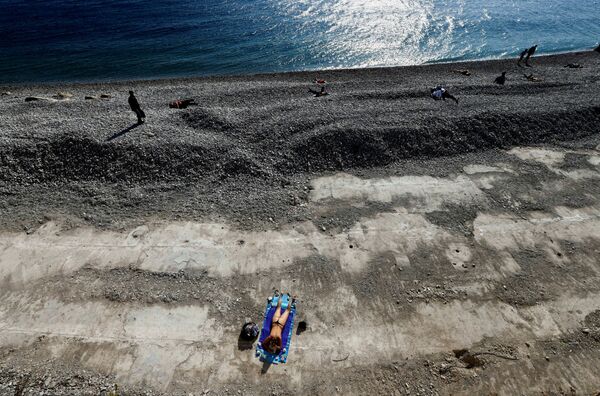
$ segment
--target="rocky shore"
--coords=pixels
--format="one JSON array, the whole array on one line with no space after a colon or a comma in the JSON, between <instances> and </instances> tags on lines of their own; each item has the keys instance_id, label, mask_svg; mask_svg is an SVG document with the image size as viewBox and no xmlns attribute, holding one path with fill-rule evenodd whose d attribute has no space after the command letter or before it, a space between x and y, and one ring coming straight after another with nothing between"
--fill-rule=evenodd
<instances>
[{"instance_id":1,"label":"rocky shore","mask_svg":"<svg viewBox=\"0 0 600 396\"><path fill-rule=\"evenodd\" d=\"M111 84L91 84L1 87L0 108L0 188L11 206L25 204L24 210L8 210L1 220L5 226L15 226L47 211L63 211L64 203L83 195L92 207L107 206L114 210L95 223L109 226L120 207L137 198L124 194L122 186L150 189L151 193L140 202L162 212L152 197L181 193L206 196L202 203L180 208L182 217L221 214L239 222L250 216L261 220L297 214L281 206L302 199L306 175L334 171L366 171L378 167L393 167L399 161L429 159L521 145L566 142L595 134L600 118L597 90L600 55L590 52L535 58L535 68L520 68L512 61L487 61L398 68L334 71L201 79L122 82ZM134 89L148 116L147 123L138 127L127 103L127 90ZM428 88L442 84L460 99L460 104L431 100ZM307 92L316 76L327 81L328 96L317 98ZM171 100L194 97L200 105L181 110L167 107ZM508 71L507 84L501 87L492 82L503 71ZM76 215L98 211L69 208ZM234 199L242 194L250 201L242 205ZM537 75L538 83L527 80L523 74ZM564 68L569 62L582 65L580 69ZM51 99L25 102L27 96ZM470 77L453 71L457 69L471 71ZM266 202L274 209L272 214L261 205ZM171 207L163 215L170 216Z\"/></svg>"}]
</instances>

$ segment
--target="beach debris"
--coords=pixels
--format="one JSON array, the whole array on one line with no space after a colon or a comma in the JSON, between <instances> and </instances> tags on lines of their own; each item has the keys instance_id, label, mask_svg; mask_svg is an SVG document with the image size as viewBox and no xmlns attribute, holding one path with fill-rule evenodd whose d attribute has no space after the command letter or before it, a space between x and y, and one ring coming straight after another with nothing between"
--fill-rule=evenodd
<instances>
[{"instance_id":1,"label":"beach debris","mask_svg":"<svg viewBox=\"0 0 600 396\"><path fill-rule=\"evenodd\" d=\"M189 106L197 105L199 104L195 103L195 99L191 98L192 99L178 99L169 103L169 108L183 109L187 108Z\"/></svg>"},{"instance_id":2,"label":"beach debris","mask_svg":"<svg viewBox=\"0 0 600 396\"><path fill-rule=\"evenodd\" d=\"M114 384L114 388L107 393L108 396L120 396L121 394L120 392L119 394L119 389L118 384Z\"/></svg>"},{"instance_id":3,"label":"beach debris","mask_svg":"<svg viewBox=\"0 0 600 396\"><path fill-rule=\"evenodd\" d=\"M506 71L503 71L501 75L496 78L494 82L499 85L504 85L506 81Z\"/></svg>"},{"instance_id":4,"label":"beach debris","mask_svg":"<svg viewBox=\"0 0 600 396\"><path fill-rule=\"evenodd\" d=\"M83 99L88 100L92 100L97 99L96 97L92 96L85 96L85 98Z\"/></svg>"},{"instance_id":5,"label":"beach debris","mask_svg":"<svg viewBox=\"0 0 600 396\"><path fill-rule=\"evenodd\" d=\"M57 101L54 99L44 97L34 96L30 96L25 98L25 102L40 101L48 101L52 102L53 101Z\"/></svg>"},{"instance_id":6,"label":"beach debris","mask_svg":"<svg viewBox=\"0 0 600 396\"><path fill-rule=\"evenodd\" d=\"M532 74L526 75L528 74L524 74L524 76L528 81L535 82L541 82L542 80L541 78L537 77Z\"/></svg>"},{"instance_id":7,"label":"beach debris","mask_svg":"<svg viewBox=\"0 0 600 396\"><path fill-rule=\"evenodd\" d=\"M2 92L0 95L1 96L7 96L11 95L11 92L7 91L6 92Z\"/></svg>"},{"instance_id":8,"label":"beach debris","mask_svg":"<svg viewBox=\"0 0 600 396\"><path fill-rule=\"evenodd\" d=\"M72 98L73 96L72 94L64 92L60 92L56 94L51 97L58 100L66 100Z\"/></svg>"},{"instance_id":9,"label":"beach debris","mask_svg":"<svg viewBox=\"0 0 600 396\"><path fill-rule=\"evenodd\" d=\"M454 73L461 74L465 76L471 76L472 74L469 70L465 69L456 69L451 71Z\"/></svg>"},{"instance_id":10,"label":"beach debris","mask_svg":"<svg viewBox=\"0 0 600 396\"><path fill-rule=\"evenodd\" d=\"M252 322L248 322L244 324L240 333L240 339L247 342L251 341L255 341L258 337L260 331L259 328L256 323Z\"/></svg>"},{"instance_id":11,"label":"beach debris","mask_svg":"<svg viewBox=\"0 0 600 396\"><path fill-rule=\"evenodd\" d=\"M326 84L326 80L322 79L321 79L317 77L312 81L316 84Z\"/></svg>"},{"instance_id":12,"label":"beach debris","mask_svg":"<svg viewBox=\"0 0 600 396\"><path fill-rule=\"evenodd\" d=\"M100 97L102 99L108 99L112 98L112 96L108 94L101 94Z\"/></svg>"},{"instance_id":13,"label":"beach debris","mask_svg":"<svg viewBox=\"0 0 600 396\"><path fill-rule=\"evenodd\" d=\"M466 368L480 367L484 365L483 361L472 354L466 349L462 349L458 350L453 351L456 358L460 360L467 365Z\"/></svg>"},{"instance_id":14,"label":"beach debris","mask_svg":"<svg viewBox=\"0 0 600 396\"><path fill-rule=\"evenodd\" d=\"M348 359L350 354L348 352L345 356L335 357L337 358L332 358L332 361L335 362L340 362L344 361Z\"/></svg>"},{"instance_id":15,"label":"beach debris","mask_svg":"<svg viewBox=\"0 0 600 396\"><path fill-rule=\"evenodd\" d=\"M576 63L570 63L568 64L563 67L568 68L575 69L582 68L584 67L580 64Z\"/></svg>"}]
</instances>

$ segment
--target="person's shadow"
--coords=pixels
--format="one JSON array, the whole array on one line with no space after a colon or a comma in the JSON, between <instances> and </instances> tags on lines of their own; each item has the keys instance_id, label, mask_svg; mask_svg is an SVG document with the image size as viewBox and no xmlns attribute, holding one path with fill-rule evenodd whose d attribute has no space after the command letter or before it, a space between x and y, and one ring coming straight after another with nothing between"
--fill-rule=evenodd
<instances>
[{"instance_id":1,"label":"person's shadow","mask_svg":"<svg viewBox=\"0 0 600 396\"><path fill-rule=\"evenodd\" d=\"M249 340L251 341L245 340L241 337L239 337L238 340L238 350L243 351L249 350L253 348L255 340Z\"/></svg>"},{"instance_id":2,"label":"person's shadow","mask_svg":"<svg viewBox=\"0 0 600 396\"><path fill-rule=\"evenodd\" d=\"M263 375L267 373L272 364L272 362L265 360L264 362L263 360L263 365L261 370L261 374Z\"/></svg>"},{"instance_id":3,"label":"person's shadow","mask_svg":"<svg viewBox=\"0 0 600 396\"><path fill-rule=\"evenodd\" d=\"M300 335L301 334L305 331L307 330L307 322L305 321L300 321L298 324L296 332L296 335Z\"/></svg>"},{"instance_id":4,"label":"person's shadow","mask_svg":"<svg viewBox=\"0 0 600 396\"><path fill-rule=\"evenodd\" d=\"M136 123L114 134L106 139L106 141L111 141L121 136L138 127L142 125L141 123Z\"/></svg>"}]
</instances>

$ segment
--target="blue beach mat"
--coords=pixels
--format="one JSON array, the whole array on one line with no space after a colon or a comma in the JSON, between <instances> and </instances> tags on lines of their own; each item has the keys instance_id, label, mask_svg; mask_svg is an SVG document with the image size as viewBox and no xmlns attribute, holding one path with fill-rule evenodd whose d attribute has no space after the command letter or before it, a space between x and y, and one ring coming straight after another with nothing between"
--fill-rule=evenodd
<instances>
[{"instance_id":1,"label":"blue beach mat","mask_svg":"<svg viewBox=\"0 0 600 396\"><path fill-rule=\"evenodd\" d=\"M281 313L285 310L290 302L287 295L280 296L273 296L267 303L265 313L265 317L256 350L256 355L260 360L271 364L286 363L290 347L296 311L295 303L292 307L291 311L282 332L282 349L278 355L271 354L262 347L262 342L269 336L271 329L273 317L276 311L279 298L282 298Z\"/></svg>"}]
</instances>

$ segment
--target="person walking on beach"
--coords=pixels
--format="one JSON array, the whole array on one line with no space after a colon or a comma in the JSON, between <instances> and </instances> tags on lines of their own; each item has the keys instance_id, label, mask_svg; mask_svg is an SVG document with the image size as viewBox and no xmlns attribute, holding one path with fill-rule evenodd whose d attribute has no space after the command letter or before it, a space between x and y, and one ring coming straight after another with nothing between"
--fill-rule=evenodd
<instances>
[{"instance_id":1,"label":"person walking on beach","mask_svg":"<svg viewBox=\"0 0 600 396\"><path fill-rule=\"evenodd\" d=\"M531 56L533 56L536 51L538 45L534 45L534 46L530 48L523 51L520 55L519 62L518 60L518 65L520 66L523 59L525 59L525 65L528 67L533 67L529 64L529 60Z\"/></svg>"},{"instance_id":2,"label":"person walking on beach","mask_svg":"<svg viewBox=\"0 0 600 396\"><path fill-rule=\"evenodd\" d=\"M501 76L499 76L495 79L495 83L499 85L504 85L506 81L506 71L504 71Z\"/></svg>"},{"instance_id":3,"label":"person walking on beach","mask_svg":"<svg viewBox=\"0 0 600 396\"><path fill-rule=\"evenodd\" d=\"M129 95L128 102L132 110L136 115L138 120L138 124L140 124L144 123L145 115L145 114L141 108L139 103L137 99L134 95L134 91L129 91Z\"/></svg>"}]
</instances>

